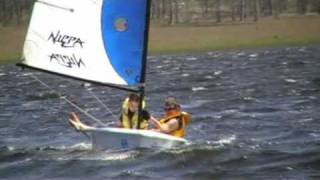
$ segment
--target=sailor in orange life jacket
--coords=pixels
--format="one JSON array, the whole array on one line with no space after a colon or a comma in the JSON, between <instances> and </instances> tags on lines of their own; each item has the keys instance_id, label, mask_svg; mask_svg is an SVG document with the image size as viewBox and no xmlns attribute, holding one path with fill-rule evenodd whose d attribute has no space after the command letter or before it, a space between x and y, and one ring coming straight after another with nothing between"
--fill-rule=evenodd
<instances>
[{"instance_id":1,"label":"sailor in orange life jacket","mask_svg":"<svg viewBox=\"0 0 320 180\"><path fill-rule=\"evenodd\" d=\"M185 135L185 130L190 120L190 116L188 113L181 111L180 103L179 105L174 98L170 97L165 100L165 108L164 106L165 113L164 117L158 121L154 118L150 118L151 122L155 125L157 129L155 130L157 131L171 135L177 137L184 137Z\"/></svg>"},{"instance_id":2,"label":"sailor in orange life jacket","mask_svg":"<svg viewBox=\"0 0 320 180\"><path fill-rule=\"evenodd\" d=\"M138 127L138 113L140 98L140 96L134 93L131 93L124 101L122 105L121 113L119 118L119 122L118 126L124 128L133 129L137 129ZM142 120L140 125L140 129L147 129L148 127L148 120L151 118L150 115L146 109L146 104L144 100L142 103Z\"/></svg>"}]
</instances>

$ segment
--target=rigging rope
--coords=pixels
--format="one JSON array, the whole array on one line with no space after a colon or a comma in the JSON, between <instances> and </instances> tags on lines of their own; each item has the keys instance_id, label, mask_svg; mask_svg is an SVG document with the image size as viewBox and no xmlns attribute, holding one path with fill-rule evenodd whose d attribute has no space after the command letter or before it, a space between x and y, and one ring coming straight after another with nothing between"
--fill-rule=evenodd
<instances>
[{"instance_id":1,"label":"rigging rope","mask_svg":"<svg viewBox=\"0 0 320 180\"><path fill-rule=\"evenodd\" d=\"M117 118L111 110L102 102L100 98L95 95L89 88L86 88L86 89L90 94L92 96L107 110L116 121Z\"/></svg>"},{"instance_id":2,"label":"rigging rope","mask_svg":"<svg viewBox=\"0 0 320 180\"><path fill-rule=\"evenodd\" d=\"M80 107L64 96L62 95L58 92L42 81L34 75L31 72L31 77L33 78L48 89L54 92L55 93L59 96L59 98L63 99L68 103L77 109L88 117L90 118L96 122L100 125L105 126L107 126L107 124L102 122L102 121L98 119L89 113L85 110Z\"/></svg>"}]
</instances>

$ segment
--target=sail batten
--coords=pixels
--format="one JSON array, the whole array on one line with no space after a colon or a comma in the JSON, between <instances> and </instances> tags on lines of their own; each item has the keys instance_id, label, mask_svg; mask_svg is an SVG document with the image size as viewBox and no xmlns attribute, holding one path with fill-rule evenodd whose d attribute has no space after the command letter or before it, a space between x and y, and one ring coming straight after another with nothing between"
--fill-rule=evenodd
<instances>
[{"instance_id":1,"label":"sail batten","mask_svg":"<svg viewBox=\"0 0 320 180\"><path fill-rule=\"evenodd\" d=\"M69 12L74 12L74 9L66 7L63 7L59 5L46 2L47 1L40 1L40 0L36 2L41 3L45 5L57 8L64 10L71 11Z\"/></svg>"},{"instance_id":2,"label":"sail batten","mask_svg":"<svg viewBox=\"0 0 320 180\"><path fill-rule=\"evenodd\" d=\"M116 86L132 88L130 87L137 87L141 81L142 73L145 65L144 54L145 44L144 42L146 26L146 12L147 0L97 0L93 1L83 0L43 0L35 2L33 11L29 27L24 45L23 55L25 60L19 64L38 70L95 83Z\"/></svg>"}]
</instances>

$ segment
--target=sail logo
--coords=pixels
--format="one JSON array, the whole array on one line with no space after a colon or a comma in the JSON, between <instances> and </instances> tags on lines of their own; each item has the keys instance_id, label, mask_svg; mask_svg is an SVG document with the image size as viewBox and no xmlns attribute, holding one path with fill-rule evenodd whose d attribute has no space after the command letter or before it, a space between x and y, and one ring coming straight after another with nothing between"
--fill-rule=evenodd
<instances>
[{"instance_id":1,"label":"sail logo","mask_svg":"<svg viewBox=\"0 0 320 180\"><path fill-rule=\"evenodd\" d=\"M117 18L114 23L114 27L117 31L122 32L126 31L128 28L128 24L126 19L122 18Z\"/></svg>"},{"instance_id":2,"label":"sail logo","mask_svg":"<svg viewBox=\"0 0 320 180\"><path fill-rule=\"evenodd\" d=\"M61 46L63 48L76 48L78 47L83 48L84 41L81 38L73 36L62 34L59 29L56 33L51 32L48 38L48 41L52 41L53 44L57 44ZM76 67L78 68L85 67L85 63L83 61L81 57L77 57L73 52L72 55L59 54L57 53L52 53L49 57L50 62L55 62L65 67L70 68Z\"/></svg>"},{"instance_id":3,"label":"sail logo","mask_svg":"<svg viewBox=\"0 0 320 180\"><path fill-rule=\"evenodd\" d=\"M53 44L60 44L61 47L66 48L74 48L78 46L79 47L83 48L83 44L86 43L78 37L66 35L61 34L59 30L55 33L51 32L48 39L49 41L51 40Z\"/></svg>"},{"instance_id":4,"label":"sail logo","mask_svg":"<svg viewBox=\"0 0 320 180\"><path fill-rule=\"evenodd\" d=\"M128 143L127 139L121 139L121 147L125 149L129 147L128 144Z\"/></svg>"},{"instance_id":5,"label":"sail logo","mask_svg":"<svg viewBox=\"0 0 320 180\"><path fill-rule=\"evenodd\" d=\"M66 67L71 68L76 67L80 68L81 66L85 66L85 65L81 58L77 58L75 54L72 54L72 56L57 54L53 53L48 57L50 58L50 62L56 61L59 64Z\"/></svg>"}]
</instances>

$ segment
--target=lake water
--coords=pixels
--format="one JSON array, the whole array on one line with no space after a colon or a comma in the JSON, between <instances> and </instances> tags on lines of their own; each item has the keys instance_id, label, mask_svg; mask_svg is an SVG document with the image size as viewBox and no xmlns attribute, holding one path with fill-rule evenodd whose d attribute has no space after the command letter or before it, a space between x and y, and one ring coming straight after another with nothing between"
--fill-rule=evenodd
<instances>
[{"instance_id":1,"label":"lake water","mask_svg":"<svg viewBox=\"0 0 320 180\"><path fill-rule=\"evenodd\" d=\"M106 123L112 123L119 112L121 101L127 93L105 87L89 85L29 70L22 71L14 65L0 65L0 179L135 179L320 179L320 47L309 47L281 48L211 52L195 54L150 56L148 62L146 93L148 110L156 117L161 116L163 99L168 96L175 96L182 105L183 109L192 114L192 120L188 128L187 138L191 143L186 146L163 150L155 149L136 149L118 152L92 152L89 139L82 134L76 133L67 123L68 112L77 110L60 97L64 96ZM89 92L94 92L110 109L105 109ZM78 113L82 120L92 125L96 123L79 112ZM55 90L49 90L31 76L37 77Z\"/></svg>"}]
</instances>

